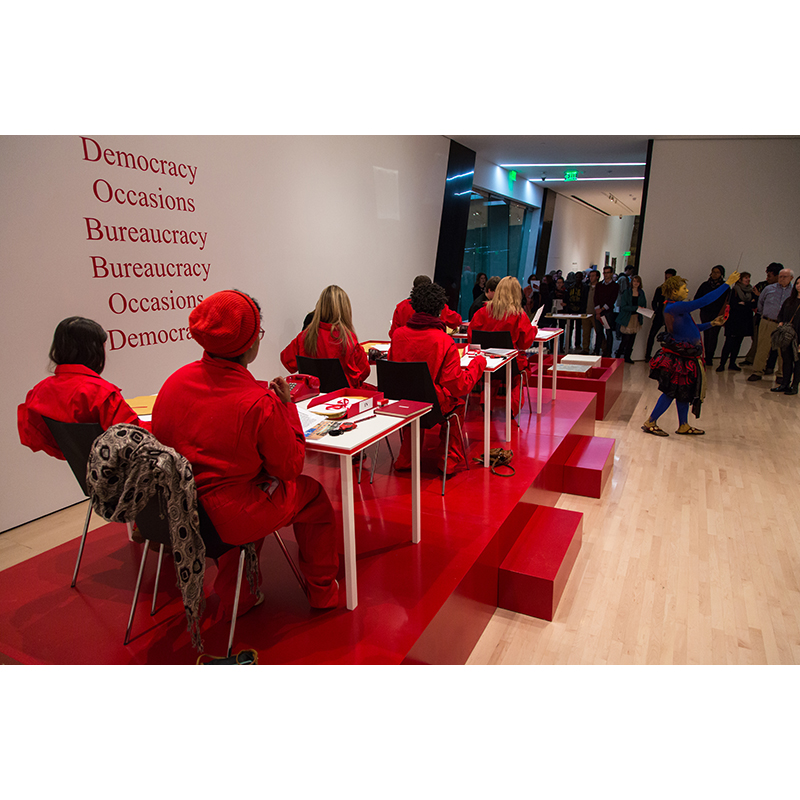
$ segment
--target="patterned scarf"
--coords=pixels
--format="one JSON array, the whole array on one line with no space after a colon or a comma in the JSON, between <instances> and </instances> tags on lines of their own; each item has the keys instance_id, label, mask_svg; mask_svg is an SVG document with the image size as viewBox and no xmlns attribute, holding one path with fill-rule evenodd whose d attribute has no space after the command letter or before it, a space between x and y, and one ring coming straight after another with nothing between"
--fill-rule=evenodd
<instances>
[{"instance_id":1,"label":"patterned scarf","mask_svg":"<svg viewBox=\"0 0 800 800\"><path fill-rule=\"evenodd\" d=\"M136 425L118 424L111 427L94 442L87 469L87 483L95 511L108 521L132 522L154 495L158 493L162 515L167 514L174 563L187 617L187 623L193 646L202 652L203 644L200 635L200 618L205 606L203 587L205 563L205 546L199 532L196 491L192 469L188 461L174 450L163 445L148 431Z\"/></svg>"}]
</instances>

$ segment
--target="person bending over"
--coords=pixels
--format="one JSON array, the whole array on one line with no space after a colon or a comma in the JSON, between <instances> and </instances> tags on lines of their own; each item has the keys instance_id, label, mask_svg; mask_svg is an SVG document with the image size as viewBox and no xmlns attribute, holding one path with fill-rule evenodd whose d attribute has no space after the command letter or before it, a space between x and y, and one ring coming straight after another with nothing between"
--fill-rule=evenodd
<instances>
[{"instance_id":1,"label":"person bending over","mask_svg":"<svg viewBox=\"0 0 800 800\"><path fill-rule=\"evenodd\" d=\"M431 282L414 287L410 298L414 313L405 325L394 332L388 356L388 361L411 362L426 361L434 384L441 411L446 415L454 411L458 413L463 430L465 398L485 369L486 359L482 356L475 357L468 367L462 369L458 349L451 337L447 335L441 313L445 305L446 296L443 288ZM449 442L447 470L449 474L467 465L461 437L452 431ZM405 436L399 453L394 465L397 470L411 469L411 436ZM447 427L442 423L440 430L439 470L444 470L444 446Z\"/></svg>"},{"instance_id":2,"label":"person bending over","mask_svg":"<svg viewBox=\"0 0 800 800\"><path fill-rule=\"evenodd\" d=\"M291 402L289 386L280 376L268 383L257 381L247 368L258 356L261 336L261 307L252 297L237 290L225 290L211 295L194 308L189 317L190 334L204 350L202 358L179 369L165 381L153 409L153 433L164 444L175 449L192 464L198 496L223 541L235 546L256 541L259 552L265 536L292 523L300 554L299 567L308 582L308 600L313 608L334 608L338 603L336 528L334 512L324 488L313 478L302 474L305 452L305 441L296 406ZM226 617L231 616L237 581L238 554L235 548L218 559L219 570L214 585ZM240 606L241 615L264 599L260 591L254 595L245 581Z\"/></svg>"},{"instance_id":3,"label":"person bending over","mask_svg":"<svg viewBox=\"0 0 800 800\"><path fill-rule=\"evenodd\" d=\"M508 276L500 280L494 297L476 313L470 322L468 330L468 342L472 343L473 331L507 331L511 333L512 347L519 351L516 361L520 371L524 371L528 364L526 352L532 345L538 329L533 326L521 307L520 296L520 285L516 278ZM518 373L513 379L511 404L513 417L518 415L520 406L519 389L521 377Z\"/></svg>"},{"instance_id":4,"label":"person bending over","mask_svg":"<svg viewBox=\"0 0 800 800\"><path fill-rule=\"evenodd\" d=\"M29 391L24 402L18 406L18 429L21 443L35 452L42 451L60 460L66 460L42 417L46 416L59 422L98 423L105 429L117 423L140 424L138 416L122 397L119 388L100 377L105 367L105 344L108 334L96 321L77 316L63 319L56 328L49 355L50 360L55 366L54 375L46 378Z\"/></svg>"},{"instance_id":5,"label":"person bending over","mask_svg":"<svg viewBox=\"0 0 800 800\"><path fill-rule=\"evenodd\" d=\"M714 302L725 294L739 279L739 273L735 271L725 282L712 291L690 302L686 280L678 276L670 277L663 285L663 292L667 301L663 311L666 330L657 337L663 345L650 362L650 377L658 382L661 395L649 417L641 428L644 432L659 436L669 436L655 423L675 399L678 411L679 427L676 433L683 435L701 435L705 432L688 424L689 405L693 405L694 416L699 417L701 404L705 393L705 376L701 332L711 326L720 327L724 322L724 317L720 316L709 322L702 323L698 326L691 317L691 312Z\"/></svg>"},{"instance_id":6,"label":"person bending over","mask_svg":"<svg viewBox=\"0 0 800 800\"><path fill-rule=\"evenodd\" d=\"M390 339L398 328L403 327L414 312L410 297L399 303L395 308L389 333ZM458 313L450 309L445 303L440 316L449 328L457 330L462 323L462 318ZM412 289L418 286L432 283L431 279L425 275L419 275L414 280Z\"/></svg>"},{"instance_id":7,"label":"person bending over","mask_svg":"<svg viewBox=\"0 0 800 800\"><path fill-rule=\"evenodd\" d=\"M360 388L370 373L370 367L367 355L359 343L353 326L351 304L348 296L344 290L334 284L325 288L320 295L310 323L280 354L280 359L285 368L291 373L298 372L297 355L313 358L335 358L339 360L351 388Z\"/></svg>"}]
</instances>

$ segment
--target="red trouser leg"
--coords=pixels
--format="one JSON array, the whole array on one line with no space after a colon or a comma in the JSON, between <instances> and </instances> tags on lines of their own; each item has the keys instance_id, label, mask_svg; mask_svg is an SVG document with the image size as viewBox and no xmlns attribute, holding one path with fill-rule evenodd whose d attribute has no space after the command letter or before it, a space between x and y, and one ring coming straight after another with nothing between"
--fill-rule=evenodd
<instances>
[{"instance_id":1,"label":"red trouser leg","mask_svg":"<svg viewBox=\"0 0 800 800\"><path fill-rule=\"evenodd\" d=\"M521 375L516 375L512 377L511 398L511 412L514 417L518 416L520 409L520 391Z\"/></svg>"}]
</instances>

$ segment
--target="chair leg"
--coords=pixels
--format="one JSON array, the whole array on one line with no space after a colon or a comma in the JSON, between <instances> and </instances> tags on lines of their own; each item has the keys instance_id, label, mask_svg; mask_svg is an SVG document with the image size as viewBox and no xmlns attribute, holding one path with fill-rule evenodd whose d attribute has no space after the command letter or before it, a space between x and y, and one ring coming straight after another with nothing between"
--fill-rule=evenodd
<instances>
[{"instance_id":1,"label":"chair leg","mask_svg":"<svg viewBox=\"0 0 800 800\"><path fill-rule=\"evenodd\" d=\"M129 618L124 641L124 645L128 645L137 601L146 560L150 544L149 540L145 542L141 560L140 567L136 584Z\"/></svg>"},{"instance_id":2,"label":"chair leg","mask_svg":"<svg viewBox=\"0 0 800 800\"><path fill-rule=\"evenodd\" d=\"M447 474L447 467L449 452L450 424L450 420L449 416L446 420L447 429L446 427L445 451L444 468L442 490L442 497L445 493L445 489Z\"/></svg>"},{"instance_id":3,"label":"chair leg","mask_svg":"<svg viewBox=\"0 0 800 800\"><path fill-rule=\"evenodd\" d=\"M241 585L242 581L245 557L245 549L241 546L237 582L235 595L227 653L227 657L231 657L235 629L241 590Z\"/></svg>"},{"instance_id":4,"label":"chair leg","mask_svg":"<svg viewBox=\"0 0 800 800\"><path fill-rule=\"evenodd\" d=\"M165 547L163 543L160 546L159 550L156 575L151 608L151 616L154 616L156 612L156 604L160 575Z\"/></svg>"},{"instance_id":5,"label":"chair leg","mask_svg":"<svg viewBox=\"0 0 800 800\"><path fill-rule=\"evenodd\" d=\"M468 470L470 469L469 463L469 459L467 456L467 441L458 415L456 415L455 418L458 426L465 458L465 462Z\"/></svg>"},{"instance_id":6,"label":"chair leg","mask_svg":"<svg viewBox=\"0 0 800 800\"><path fill-rule=\"evenodd\" d=\"M77 559L71 584L71 588L75 587L77 580L78 573L83 553L90 520L92 512L92 502L90 500L79 548Z\"/></svg>"},{"instance_id":7,"label":"chair leg","mask_svg":"<svg viewBox=\"0 0 800 800\"><path fill-rule=\"evenodd\" d=\"M299 570L284 543L278 531L274 531L275 537L299 583L304 593L308 596L308 588L305 578Z\"/></svg>"}]
</instances>

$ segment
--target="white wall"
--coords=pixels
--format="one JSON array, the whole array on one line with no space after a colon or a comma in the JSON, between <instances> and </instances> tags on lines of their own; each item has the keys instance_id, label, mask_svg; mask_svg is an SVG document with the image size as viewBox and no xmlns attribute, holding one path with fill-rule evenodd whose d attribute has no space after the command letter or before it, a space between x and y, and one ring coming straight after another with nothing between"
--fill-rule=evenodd
<instances>
[{"instance_id":1,"label":"white wall","mask_svg":"<svg viewBox=\"0 0 800 800\"><path fill-rule=\"evenodd\" d=\"M764 279L765 266L776 260L800 276L800 139L703 139L699 140L658 140L654 143L640 260L640 270L649 301L666 268L675 268L688 282L691 297L715 264L723 264L728 275L741 262L740 270L751 271L754 283ZM649 325L646 321L634 347L634 359L643 357ZM724 332L718 343L718 354L724 340Z\"/></svg>"},{"instance_id":2,"label":"white wall","mask_svg":"<svg viewBox=\"0 0 800 800\"><path fill-rule=\"evenodd\" d=\"M625 261L623 254L631 249L631 237L635 216L604 216L560 194L557 194L546 272L561 269L565 278L571 272L588 269L594 263L602 270L606 250L617 260L616 272L622 273Z\"/></svg>"},{"instance_id":3,"label":"white wall","mask_svg":"<svg viewBox=\"0 0 800 800\"><path fill-rule=\"evenodd\" d=\"M108 302L114 292L129 298L204 295L232 286L252 294L262 303L266 335L252 372L264 380L283 373L277 354L295 336L325 285L340 284L350 295L359 338L386 338L394 305L407 295L414 275L433 274L450 140L440 136L310 137L154 137L94 135L102 150L121 151L196 167L196 181L85 160L81 137L0 137L0 284L3 300L3 387L0 411L1 481L0 532L83 499L67 464L20 446L16 426L16 408L31 387L47 375L47 354L56 324L64 317L81 314L128 335L146 331L176 332L187 325L188 310L113 313ZM105 376L128 396L156 393L166 376L202 353L193 341L121 348L108 354ZM87 241L86 216L108 224L206 232L206 246ZM210 263L209 278L93 278L92 256L112 262ZM99 202L92 190L97 179L124 190L178 196L194 200L194 213ZM91 158L98 151L88 144Z\"/></svg>"}]
</instances>

